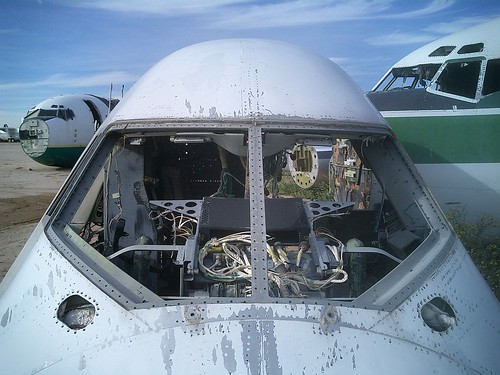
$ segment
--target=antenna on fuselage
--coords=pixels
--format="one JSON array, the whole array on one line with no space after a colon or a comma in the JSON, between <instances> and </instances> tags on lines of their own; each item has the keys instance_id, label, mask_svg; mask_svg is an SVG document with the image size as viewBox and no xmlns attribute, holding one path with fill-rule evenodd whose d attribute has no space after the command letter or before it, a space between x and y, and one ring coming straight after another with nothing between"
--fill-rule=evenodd
<instances>
[{"instance_id":1,"label":"antenna on fuselage","mask_svg":"<svg viewBox=\"0 0 500 375\"><path fill-rule=\"evenodd\" d=\"M110 89L108 105L108 116L111 110L112 96L113 85L114 84L110 83Z\"/></svg>"}]
</instances>

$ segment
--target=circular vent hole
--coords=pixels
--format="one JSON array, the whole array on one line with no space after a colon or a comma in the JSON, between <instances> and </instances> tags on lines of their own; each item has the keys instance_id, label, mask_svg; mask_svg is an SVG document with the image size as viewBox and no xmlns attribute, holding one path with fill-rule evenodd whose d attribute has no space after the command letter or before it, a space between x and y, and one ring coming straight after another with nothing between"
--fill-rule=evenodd
<instances>
[{"instance_id":1,"label":"circular vent hole","mask_svg":"<svg viewBox=\"0 0 500 375\"><path fill-rule=\"evenodd\" d=\"M444 332L449 328L456 323L456 316L454 311L447 301L440 297L435 297L430 301L423 305L421 309L421 316L427 326L436 331L440 332Z\"/></svg>"},{"instance_id":2,"label":"circular vent hole","mask_svg":"<svg viewBox=\"0 0 500 375\"><path fill-rule=\"evenodd\" d=\"M95 306L84 298L78 295L72 295L63 301L58 308L57 317L60 321L70 328L76 330L82 329L89 325L93 321L95 314Z\"/></svg>"}]
</instances>

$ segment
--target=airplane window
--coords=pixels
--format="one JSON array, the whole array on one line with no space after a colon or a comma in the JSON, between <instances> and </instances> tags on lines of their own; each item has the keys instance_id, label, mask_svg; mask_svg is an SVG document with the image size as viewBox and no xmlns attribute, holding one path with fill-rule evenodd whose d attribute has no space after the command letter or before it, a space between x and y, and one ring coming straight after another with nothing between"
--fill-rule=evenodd
<instances>
[{"instance_id":1,"label":"airplane window","mask_svg":"<svg viewBox=\"0 0 500 375\"><path fill-rule=\"evenodd\" d=\"M455 48L455 46L441 46L429 54L429 57L442 56L446 56L450 54Z\"/></svg>"},{"instance_id":2,"label":"airplane window","mask_svg":"<svg viewBox=\"0 0 500 375\"><path fill-rule=\"evenodd\" d=\"M28 114L24 119L38 117L48 118L52 118L57 117L58 112L57 109L38 109Z\"/></svg>"},{"instance_id":3,"label":"airplane window","mask_svg":"<svg viewBox=\"0 0 500 375\"><path fill-rule=\"evenodd\" d=\"M289 232L267 231L270 238L268 251L271 259L269 263L269 292L272 297L288 298L293 297L353 299L357 297L380 280L412 252L422 242L422 237L408 230L380 185L373 172L361 158L364 147L362 142L346 139L331 139L330 147L326 147L324 141L317 147L299 142L285 150L286 157L275 155L272 161L264 162L265 173L272 177L267 181L266 188L269 199L265 206L270 208L265 217L268 223L275 222L280 202L280 212L286 212L288 204L302 202L305 208L303 213L299 210L294 216L307 218L288 228ZM405 239L401 244L395 240L401 233ZM307 227L310 222L312 226L310 234ZM286 160L286 166L282 168L282 160ZM279 171L271 169L279 166Z\"/></svg>"},{"instance_id":4,"label":"airplane window","mask_svg":"<svg viewBox=\"0 0 500 375\"><path fill-rule=\"evenodd\" d=\"M387 74L379 84L375 87L373 91L382 91L388 87L390 83L393 78L393 76L392 72L388 74Z\"/></svg>"},{"instance_id":5,"label":"airplane window","mask_svg":"<svg viewBox=\"0 0 500 375\"><path fill-rule=\"evenodd\" d=\"M40 117L45 119L56 118L54 117L60 118L66 121L70 120L74 118L74 113L71 109L67 109L61 108L63 109L38 109L28 113L23 120L30 118Z\"/></svg>"},{"instance_id":6,"label":"airplane window","mask_svg":"<svg viewBox=\"0 0 500 375\"><path fill-rule=\"evenodd\" d=\"M473 53L482 52L484 47L484 43L474 43L476 44L463 45L465 46L461 47L457 53L460 54L464 54Z\"/></svg>"},{"instance_id":7,"label":"airplane window","mask_svg":"<svg viewBox=\"0 0 500 375\"><path fill-rule=\"evenodd\" d=\"M261 163L247 159L248 135L241 130L233 133L174 133L151 136L109 135L78 184L56 221L75 250L96 259L93 264L108 268L107 273L118 275L108 267L119 269L121 277L131 278L163 299L212 297L251 298L254 282L263 287L253 276L255 261L268 272L265 287L272 298L327 298L353 300L382 279L418 247L428 234L428 226L411 192L395 188L390 176L398 176L407 165L383 159L395 154L394 145L383 137L349 138L330 135L286 133L265 131L261 140L263 157ZM252 244L251 198L254 191L263 196L265 209L264 259L258 259ZM256 167L262 171L262 183L255 184L249 174Z\"/></svg>"},{"instance_id":8,"label":"airplane window","mask_svg":"<svg viewBox=\"0 0 500 375\"><path fill-rule=\"evenodd\" d=\"M500 91L500 59L495 59L493 60L489 60L487 64L482 93L484 95L488 95Z\"/></svg>"},{"instance_id":9,"label":"airplane window","mask_svg":"<svg viewBox=\"0 0 500 375\"><path fill-rule=\"evenodd\" d=\"M481 62L478 60L476 61L456 62L448 63L441 73L436 82L436 89L439 91L465 97L470 98L475 98L477 87Z\"/></svg>"},{"instance_id":10,"label":"airplane window","mask_svg":"<svg viewBox=\"0 0 500 375\"><path fill-rule=\"evenodd\" d=\"M440 65L438 64L426 64L413 67L397 68L392 69L391 73L387 75L383 82L376 88L376 91L385 91L397 89L414 89L425 88L429 86L432 79L436 73Z\"/></svg>"},{"instance_id":11,"label":"airplane window","mask_svg":"<svg viewBox=\"0 0 500 375\"><path fill-rule=\"evenodd\" d=\"M410 89L414 87L417 83L418 82L415 76L409 75L399 75L393 78L396 78L391 82L390 89L390 90L399 89Z\"/></svg>"},{"instance_id":12,"label":"airplane window","mask_svg":"<svg viewBox=\"0 0 500 375\"><path fill-rule=\"evenodd\" d=\"M74 118L74 112L70 109L66 109L62 108L57 111L57 117L62 119L66 121L71 120Z\"/></svg>"},{"instance_id":13,"label":"airplane window","mask_svg":"<svg viewBox=\"0 0 500 375\"><path fill-rule=\"evenodd\" d=\"M119 137L109 149L99 170L91 174L97 176L92 184L83 189L88 192L76 209L72 218L65 218L73 231L95 250L127 274L160 296L167 298L202 296L225 296L242 297L249 296L251 284L249 274L248 251L240 244L248 244L249 234L249 218L244 216L249 210L249 201L244 199L246 167L243 158L226 151L208 138L172 135L152 137ZM199 243L205 243L212 239L218 239L222 250L228 248L228 255L212 248L202 257L196 257L195 250ZM217 212L208 218L202 216L210 204ZM231 200L229 206L219 203L226 198ZM246 264L235 264L237 257Z\"/></svg>"}]
</instances>

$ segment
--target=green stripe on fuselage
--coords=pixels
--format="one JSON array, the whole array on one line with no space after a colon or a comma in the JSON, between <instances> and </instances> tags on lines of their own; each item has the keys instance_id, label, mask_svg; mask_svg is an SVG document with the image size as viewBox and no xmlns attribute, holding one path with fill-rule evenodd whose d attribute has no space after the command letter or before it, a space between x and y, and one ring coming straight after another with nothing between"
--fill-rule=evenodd
<instances>
[{"instance_id":1,"label":"green stripe on fuselage","mask_svg":"<svg viewBox=\"0 0 500 375\"><path fill-rule=\"evenodd\" d=\"M69 147L62 146L57 147L48 147L46 151L40 156L33 159L39 163L50 166L56 166L68 168L72 167L76 162L78 158L81 154L85 148L84 146L67 146Z\"/></svg>"},{"instance_id":2,"label":"green stripe on fuselage","mask_svg":"<svg viewBox=\"0 0 500 375\"><path fill-rule=\"evenodd\" d=\"M415 164L456 163L500 163L500 115L491 115L441 116L406 116L402 113L400 117L393 112L386 119L409 154Z\"/></svg>"}]
</instances>

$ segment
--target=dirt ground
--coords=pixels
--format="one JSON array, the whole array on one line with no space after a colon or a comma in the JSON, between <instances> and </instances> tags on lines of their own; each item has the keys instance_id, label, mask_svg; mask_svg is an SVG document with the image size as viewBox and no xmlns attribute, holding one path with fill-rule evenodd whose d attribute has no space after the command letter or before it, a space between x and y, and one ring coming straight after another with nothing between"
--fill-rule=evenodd
<instances>
[{"instance_id":1,"label":"dirt ground","mask_svg":"<svg viewBox=\"0 0 500 375\"><path fill-rule=\"evenodd\" d=\"M1 281L26 241L69 173L69 169L44 166L35 162L24 153L19 143L0 143L0 239L1 243L0 250L0 279Z\"/></svg>"}]
</instances>

